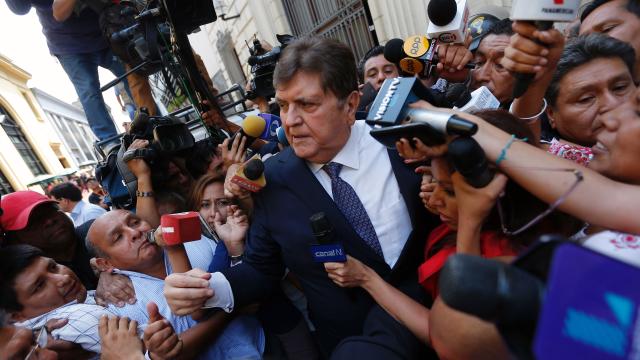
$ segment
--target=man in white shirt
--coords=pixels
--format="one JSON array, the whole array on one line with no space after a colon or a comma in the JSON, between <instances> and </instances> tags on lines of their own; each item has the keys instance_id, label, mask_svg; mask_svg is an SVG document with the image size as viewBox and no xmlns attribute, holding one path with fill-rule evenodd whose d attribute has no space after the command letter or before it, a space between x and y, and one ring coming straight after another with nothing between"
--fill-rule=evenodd
<instances>
[{"instance_id":1,"label":"man in white shirt","mask_svg":"<svg viewBox=\"0 0 640 360\"><path fill-rule=\"evenodd\" d=\"M107 211L99 206L87 202L82 199L82 192L77 186L70 182L66 182L56 185L50 192L51 196L59 203L60 209L69 214L73 221L75 228L90 220L96 219Z\"/></svg>"},{"instance_id":2,"label":"man in white shirt","mask_svg":"<svg viewBox=\"0 0 640 360\"><path fill-rule=\"evenodd\" d=\"M417 266L421 262L426 235L434 223L421 205L418 195L420 179L411 169L405 166L395 150L389 150L370 137L367 125L354 119L359 100L355 60L350 49L337 41L319 38L300 39L287 47L281 56L274 75L276 98L281 109L281 117L290 146L265 164L266 187L254 197L255 209L242 264L211 274L194 270L186 274L172 274L165 280L165 295L173 312L187 315L204 305L229 310L270 294L276 286L286 267L300 280L322 350L329 356L342 340L349 339L341 347L341 355L355 353L349 347L356 349L359 357L371 359L393 358L389 354L402 358L425 358L426 347L378 306L361 289L341 289L329 279L322 263L314 261L310 247L315 241L309 221L311 215L324 212L332 226L336 242L341 242L346 253L365 263L394 285L419 301L426 302L415 278ZM376 351L381 347L387 348L388 352Z\"/></svg>"}]
</instances>

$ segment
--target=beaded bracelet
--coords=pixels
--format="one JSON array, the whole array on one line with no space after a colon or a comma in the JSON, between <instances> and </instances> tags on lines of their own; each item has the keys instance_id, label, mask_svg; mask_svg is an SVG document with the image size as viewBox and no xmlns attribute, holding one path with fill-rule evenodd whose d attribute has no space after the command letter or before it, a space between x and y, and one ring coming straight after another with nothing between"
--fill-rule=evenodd
<instances>
[{"instance_id":1,"label":"beaded bracelet","mask_svg":"<svg viewBox=\"0 0 640 360\"><path fill-rule=\"evenodd\" d=\"M516 137L516 136L512 134L510 139L509 140L502 149L499 156L495 163L497 167L502 161L506 159L506 154L508 150L512 144L516 140L525 142L529 139L526 138L520 139Z\"/></svg>"}]
</instances>

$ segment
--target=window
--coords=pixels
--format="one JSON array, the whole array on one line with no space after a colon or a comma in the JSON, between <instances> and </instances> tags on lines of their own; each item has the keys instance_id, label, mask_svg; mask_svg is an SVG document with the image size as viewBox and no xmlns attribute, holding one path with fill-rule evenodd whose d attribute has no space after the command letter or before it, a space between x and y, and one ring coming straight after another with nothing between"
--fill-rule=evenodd
<instances>
[{"instance_id":1,"label":"window","mask_svg":"<svg viewBox=\"0 0 640 360\"><path fill-rule=\"evenodd\" d=\"M3 174L1 170L0 171L0 195L5 195L15 191L4 174Z\"/></svg>"},{"instance_id":2,"label":"window","mask_svg":"<svg viewBox=\"0 0 640 360\"><path fill-rule=\"evenodd\" d=\"M37 156L20 128L7 112L4 108L0 107L0 124L29 168L35 177L36 176L47 173L43 165Z\"/></svg>"}]
</instances>

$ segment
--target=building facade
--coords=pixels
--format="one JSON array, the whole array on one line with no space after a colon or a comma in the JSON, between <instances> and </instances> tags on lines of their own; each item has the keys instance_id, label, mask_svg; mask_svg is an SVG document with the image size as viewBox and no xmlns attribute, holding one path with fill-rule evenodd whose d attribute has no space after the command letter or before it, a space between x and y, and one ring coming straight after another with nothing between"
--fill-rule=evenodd
<instances>
[{"instance_id":1,"label":"building facade","mask_svg":"<svg viewBox=\"0 0 640 360\"><path fill-rule=\"evenodd\" d=\"M398 0L394 1L378 0L214 0L219 18L216 22L203 26L200 32L190 35L192 45L196 52L202 56L210 76L218 89L223 90L237 83L243 85L251 78L249 62L249 46L255 38L265 41L274 46L278 45L275 34L307 35L311 34L336 38L350 45L358 58L376 44L383 44L391 38L403 38L417 34L424 34L428 25L427 8L428 0ZM490 8L501 8L506 16L509 12L511 0L468 0L471 13L478 13Z\"/></svg>"},{"instance_id":2,"label":"building facade","mask_svg":"<svg viewBox=\"0 0 640 360\"><path fill-rule=\"evenodd\" d=\"M32 91L43 111L47 120L52 126L56 134L72 157L72 166L78 168L92 166L98 162L93 146L96 138L90 128L84 112L81 106L76 106L65 102L37 88L33 88Z\"/></svg>"},{"instance_id":3,"label":"building facade","mask_svg":"<svg viewBox=\"0 0 640 360\"><path fill-rule=\"evenodd\" d=\"M31 90L27 87L27 81L31 78L30 74L11 62L8 58L0 54L0 194L5 194L13 191L31 189L42 192L42 188L39 184L40 180L64 173L73 166L73 160L57 136L55 131L46 120L46 115L39 105Z\"/></svg>"}]
</instances>

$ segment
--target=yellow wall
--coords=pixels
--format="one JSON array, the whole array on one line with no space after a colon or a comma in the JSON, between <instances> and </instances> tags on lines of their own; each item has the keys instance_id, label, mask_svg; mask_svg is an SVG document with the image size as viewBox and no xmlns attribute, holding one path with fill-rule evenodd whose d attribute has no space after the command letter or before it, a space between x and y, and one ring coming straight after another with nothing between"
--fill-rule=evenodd
<instances>
[{"instance_id":1,"label":"yellow wall","mask_svg":"<svg viewBox=\"0 0 640 360\"><path fill-rule=\"evenodd\" d=\"M5 56L0 55L0 104L20 127L35 153L43 165L47 173L52 174L60 173L63 168L58 158L51 148L51 144L60 144L61 142L57 137L51 125L44 121L45 115L27 86L27 81L31 78L30 74L13 64ZM33 180L34 176L31 172L2 128L0 126L0 168L15 190L27 190L27 183ZM65 158L71 159L63 146L61 150ZM35 190L40 190L40 186L31 186Z\"/></svg>"}]
</instances>

